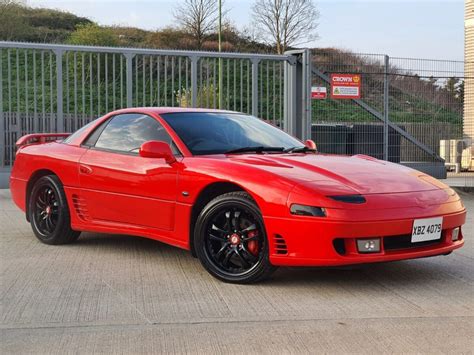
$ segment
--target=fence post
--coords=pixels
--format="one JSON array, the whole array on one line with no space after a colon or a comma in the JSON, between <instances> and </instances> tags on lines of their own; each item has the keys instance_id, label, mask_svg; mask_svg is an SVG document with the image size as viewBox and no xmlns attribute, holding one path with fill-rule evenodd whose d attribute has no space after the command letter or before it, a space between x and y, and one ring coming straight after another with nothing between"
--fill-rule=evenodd
<instances>
[{"instance_id":1,"label":"fence post","mask_svg":"<svg viewBox=\"0 0 474 355\"><path fill-rule=\"evenodd\" d=\"M284 130L288 133L292 135L296 135L296 118L297 110L295 102L296 100L296 65L285 61L284 70Z\"/></svg>"},{"instance_id":2,"label":"fence post","mask_svg":"<svg viewBox=\"0 0 474 355\"><path fill-rule=\"evenodd\" d=\"M191 62L191 107L195 108L196 106L197 108L197 101L198 81L198 67L197 69L199 57L195 56L191 56L190 58Z\"/></svg>"},{"instance_id":3,"label":"fence post","mask_svg":"<svg viewBox=\"0 0 474 355\"><path fill-rule=\"evenodd\" d=\"M312 73L312 64L311 51L306 48L302 54L302 74L301 78L303 107L302 110L302 117L301 138L304 140L311 139L312 123L312 108L311 95Z\"/></svg>"},{"instance_id":4,"label":"fence post","mask_svg":"<svg viewBox=\"0 0 474 355\"><path fill-rule=\"evenodd\" d=\"M4 167L5 165L4 159L5 157L5 129L6 121L4 117L3 100L3 52L0 48L0 168Z\"/></svg>"},{"instance_id":5,"label":"fence post","mask_svg":"<svg viewBox=\"0 0 474 355\"><path fill-rule=\"evenodd\" d=\"M303 140L311 138L311 126L312 122L311 107L311 85L312 73L311 52L307 49L297 50L286 51L285 54L289 54L293 56L293 61L288 61L285 65L285 114L284 121L285 125L284 129L289 133Z\"/></svg>"},{"instance_id":6,"label":"fence post","mask_svg":"<svg viewBox=\"0 0 474 355\"><path fill-rule=\"evenodd\" d=\"M384 59L384 111L383 134L383 159L387 162L389 159L389 103L389 56L385 54Z\"/></svg>"},{"instance_id":7,"label":"fence post","mask_svg":"<svg viewBox=\"0 0 474 355\"><path fill-rule=\"evenodd\" d=\"M258 91L258 67L260 60L256 58L252 59L252 108L252 115L256 117L258 116L258 103L259 98Z\"/></svg>"},{"instance_id":8,"label":"fence post","mask_svg":"<svg viewBox=\"0 0 474 355\"><path fill-rule=\"evenodd\" d=\"M64 126L63 103L63 76L62 63L63 49L57 49L54 51L56 58L56 79L57 101L57 123L56 127L58 132L64 132L65 124Z\"/></svg>"},{"instance_id":9,"label":"fence post","mask_svg":"<svg viewBox=\"0 0 474 355\"><path fill-rule=\"evenodd\" d=\"M130 53L126 53L125 55L126 61L126 103L129 108L133 106L133 59L134 55Z\"/></svg>"}]
</instances>

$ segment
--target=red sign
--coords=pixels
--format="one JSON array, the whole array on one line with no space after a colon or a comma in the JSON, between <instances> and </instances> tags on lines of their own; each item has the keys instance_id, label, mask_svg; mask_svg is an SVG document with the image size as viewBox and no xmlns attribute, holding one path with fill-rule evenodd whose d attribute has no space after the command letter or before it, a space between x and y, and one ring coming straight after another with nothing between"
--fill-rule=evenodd
<instances>
[{"instance_id":1,"label":"red sign","mask_svg":"<svg viewBox=\"0 0 474 355\"><path fill-rule=\"evenodd\" d=\"M325 87L312 87L311 92L311 98L314 99L319 100L328 98L327 97L327 88Z\"/></svg>"},{"instance_id":2,"label":"red sign","mask_svg":"<svg viewBox=\"0 0 474 355\"><path fill-rule=\"evenodd\" d=\"M331 98L336 99L361 99L361 75L357 74L331 74L330 78L331 84Z\"/></svg>"}]
</instances>

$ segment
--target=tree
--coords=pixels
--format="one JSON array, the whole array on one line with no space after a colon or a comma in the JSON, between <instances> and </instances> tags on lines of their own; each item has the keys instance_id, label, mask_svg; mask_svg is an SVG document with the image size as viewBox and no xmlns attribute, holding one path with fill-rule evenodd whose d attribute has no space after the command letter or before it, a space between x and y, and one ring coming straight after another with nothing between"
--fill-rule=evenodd
<instances>
[{"instance_id":1,"label":"tree","mask_svg":"<svg viewBox=\"0 0 474 355\"><path fill-rule=\"evenodd\" d=\"M195 39L197 49L201 49L207 35L216 29L219 13L218 0L183 0L181 5L178 6L174 13L175 20L179 23L183 30L190 34Z\"/></svg>"},{"instance_id":2,"label":"tree","mask_svg":"<svg viewBox=\"0 0 474 355\"><path fill-rule=\"evenodd\" d=\"M170 27L166 27L159 30L149 33L144 46L155 48L167 48L184 50L188 49L195 49L194 41L190 34L179 29Z\"/></svg>"},{"instance_id":3,"label":"tree","mask_svg":"<svg viewBox=\"0 0 474 355\"><path fill-rule=\"evenodd\" d=\"M318 25L317 20L319 17L319 13L313 0L256 0L252 8L252 17L256 25L265 36L268 41L275 45L277 53L281 54L285 52L287 48L309 39L314 39L318 37L315 31Z\"/></svg>"},{"instance_id":4,"label":"tree","mask_svg":"<svg viewBox=\"0 0 474 355\"><path fill-rule=\"evenodd\" d=\"M76 31L72 32L69 38L68 43L76 45L104 46L117 46L119 42L118 36L114 33L113 29L106 27L101 27L96 24L91 24L83 25L79 25Z\"/></svg>"},{"instance_id":5,"label":"tree","mask_svg":"<svg viewBox=\"0 0 474 355\"><path fill-rule=\"evenodd\" d=\"M23 38L28 32L32 30L25 20L23 16L23 7L17 1L9 0L0 0L0 40L17 40Z\"/></svg>"},{"instance_id":6,"label":"tree","mask_svg":"<svg viewBox=\"0 0 474 355\"><path fill-rule=\"evenodd\" d=\"M460 97L459 87L461 83L459 78L454 77L452 77L447 80L444 90L445 89L449 96L461 102ZM463 92L462 95L464 96ZM462 90L464 89L463 87Z\"/></svg>"},{"instance_id":7,"label":"tree","mask_svg":"<svg viewBox=\"0 0 474 355\"><path fill-rule=\"evenodd\" d=\"M456 87L458 83L458 78L454 77L452 77L448 79L445 86L446 91L452 95L455 96L456 92Z\"/></svg>"},{"instance_id":8,"label":"tree","mask_svg":"<svg viewBox=\"0 0 474 355\"><path fill-rule=\"evenodd\" d=\"M457 97L461 104L464 104L465 85L465 80L462 80L457 89Z\"/></svg>"}]
</instances>

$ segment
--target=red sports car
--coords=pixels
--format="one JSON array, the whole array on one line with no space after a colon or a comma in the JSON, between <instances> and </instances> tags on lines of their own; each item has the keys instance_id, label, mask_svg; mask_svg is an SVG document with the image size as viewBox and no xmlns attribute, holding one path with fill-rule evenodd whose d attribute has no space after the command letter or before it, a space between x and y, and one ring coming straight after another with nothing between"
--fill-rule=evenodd
<instances>
[{"instance_id":1,"label":"red sports car","mask_svg":"<svg viewBox=\"0 0 474 355\"><path fill-rule=\"evenodd\" d=\"M74 242L82 231L133 235L151 238L191 251L212 275L226 282L249 283L264 279L278 266L321 266L381 262L448 254L464 244L461 227L465 223L466 211L456 192L430 176L403 166L365 156L339 156L318 154L311 140L304 144L275 127L249 115L226 111L166 108L134 108L112 112L90 123L73 134L38 134L22 137L17 143L18 149L11 177L11 190L14 201L25 213L38 239L48 245Z\"/></svg>"}]
</instances>

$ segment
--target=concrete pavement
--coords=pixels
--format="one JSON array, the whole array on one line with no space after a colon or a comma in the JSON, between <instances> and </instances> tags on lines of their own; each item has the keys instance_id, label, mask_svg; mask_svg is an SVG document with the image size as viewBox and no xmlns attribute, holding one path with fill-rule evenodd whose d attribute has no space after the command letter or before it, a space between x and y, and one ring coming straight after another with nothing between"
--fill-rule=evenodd
<instances>
[{"instance_id":1,"label":"concrete pavement","mask_svg":"<svg viewBox=\"0 0 474 355\"><path fill-rule=\"evenodd\" d=\"M466 246L451 255L425 259L341 269L308 268L300 269L279 269L268 282L250 286L224 284L212 278L189 253L151 240L130 237L83 234L76 244L65 246L47 246L37 241L23 215L10 201L8 190L0 190L0 264L1 268L0 315L1 353L204 353L378 353L383 352L468 353L474 350L474 195L464 193L462 197L470 212L465 229Z\"/></svg>"}]
</instances>

